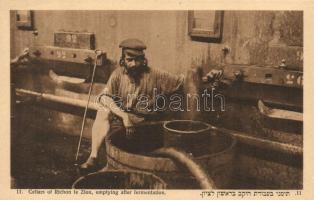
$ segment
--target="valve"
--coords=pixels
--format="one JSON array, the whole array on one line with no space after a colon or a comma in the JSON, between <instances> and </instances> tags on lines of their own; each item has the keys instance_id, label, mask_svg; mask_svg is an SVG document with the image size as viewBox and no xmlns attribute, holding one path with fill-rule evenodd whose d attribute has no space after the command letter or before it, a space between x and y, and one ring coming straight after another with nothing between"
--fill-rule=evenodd
<instances>
[{"instance_id":1,"label":"valve","mask_svg":"<svg viewBox=\"0 0 314 200\"><path fill-rule=\"evenodd\" d=\"M244 76L243 71L241 70L237 70L233 72L234 76L236 81L242 80Z\"/></svg>"},{"instance_id":2,"label":"valve","mask_svg":"<svg viewBox=\"0 0 314 200\"><path fill-rule=\"evenodd\" d=\"M286 69L287 68L286 61L285 59L282 59L280 64L279 67L281 69Z\"/></svg>"},{"instance_id":3,"label":"valve","mask_svg":"<svg viewBox=\"0 0 314 200\"><path fill-rule=\"evenodd\" d=\"M89 56L86 56L88 57L83 60L87 63L92 63L93 59Z\"/></svg>"},{"instance_id":4,"label":"valve","mask_svg":"<svg viewBox=\"0 0 314 200\"><path fill-rule=\"evenodd\" d=\"M38 57L42 54L41 53L39 50L35 50L33 53L33 56L34 54L37 58Z\"/></svg>"}]
</instances>

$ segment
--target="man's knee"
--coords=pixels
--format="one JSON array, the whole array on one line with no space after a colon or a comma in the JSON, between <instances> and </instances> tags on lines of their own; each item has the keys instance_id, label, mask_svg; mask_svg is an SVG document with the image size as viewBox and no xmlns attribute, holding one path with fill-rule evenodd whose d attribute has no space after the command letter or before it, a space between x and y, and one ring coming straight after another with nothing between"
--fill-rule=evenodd
<instances>
[{"instance_id":1,"label":"man's knee","mask_svg":"<svg viewBox=\"0 0 314 200\"><path fill-rule=\"evenodd\" d=\"M99 110L97 113L96 118L93 124L92 131L93 134L100 135L106 135L106 131L108 131L110 126L109 121L109 119L110 111L104 110Z\"/></svg>"},{"instance_id":2,"label":"man's knee","mask_svg":"<svg viewBox=\"0 0 314 200\"><path fill-rule=\"evenodd\" d=\"M99 110L97 111L96 120L101 120L101 121L105 120L109 120L110 110L108 109L101 109L103 110Z\"/></svg>"}]
</instances>

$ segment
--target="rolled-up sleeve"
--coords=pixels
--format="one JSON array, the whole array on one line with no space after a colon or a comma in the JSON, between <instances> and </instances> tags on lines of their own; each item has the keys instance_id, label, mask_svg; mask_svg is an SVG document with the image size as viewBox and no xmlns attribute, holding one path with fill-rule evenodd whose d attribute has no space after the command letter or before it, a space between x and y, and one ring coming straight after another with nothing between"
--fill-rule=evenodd
<instances>
[{"instance_id":1,"label":"rolled-up sleeve","mask_svg":"<svg viewBox=\"0 0 314 200\"><path fill-rule=\"evenodd\" d=\"M183 88L184 80L185 78L183 74L179 75L172 74L167 72L162 72L159 77L159 81L161 90L164 94L170 94L178 91L182 89Z\"/></svg>"}]
</instances>

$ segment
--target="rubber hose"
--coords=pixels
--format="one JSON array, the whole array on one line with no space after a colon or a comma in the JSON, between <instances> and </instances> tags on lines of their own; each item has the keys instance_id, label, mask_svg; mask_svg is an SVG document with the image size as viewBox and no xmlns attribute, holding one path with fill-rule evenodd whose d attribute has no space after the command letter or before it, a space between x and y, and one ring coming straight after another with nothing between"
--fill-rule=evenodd
<instances>
[{"instance_id":1,"label":"rubber hose","mask_svg":"<svg viewBox=\"0 0 314 200\"><path fill-rule=\"evenodd\" d=\"M214 181L210 178L202 167L192 158L185 152L176 149L171 147L163 147L153 152L154 155L165 156L169 157L186 166L189 171L196 179L200 185L201 189L216 189L216 187Z\"/></svg>"}]
</instances>

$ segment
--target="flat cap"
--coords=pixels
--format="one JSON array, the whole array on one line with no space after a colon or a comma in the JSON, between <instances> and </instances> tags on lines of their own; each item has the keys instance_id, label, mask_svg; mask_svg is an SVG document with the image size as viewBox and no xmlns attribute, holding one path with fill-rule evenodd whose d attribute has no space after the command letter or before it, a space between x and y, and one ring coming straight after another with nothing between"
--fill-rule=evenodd
<instances>
[{"instance_id":1,"label":"flat cap","mask_svg":"<svg viewBox=\"0 0 314 200\"><path fill-rule=\"evenodd\" d=\"M146 49L146 45L141 41L137 39L125 39L127 40L123 40L120 44L119 47L121 48L132 49L142 51Z\"/></svg>"}]
</instances>

